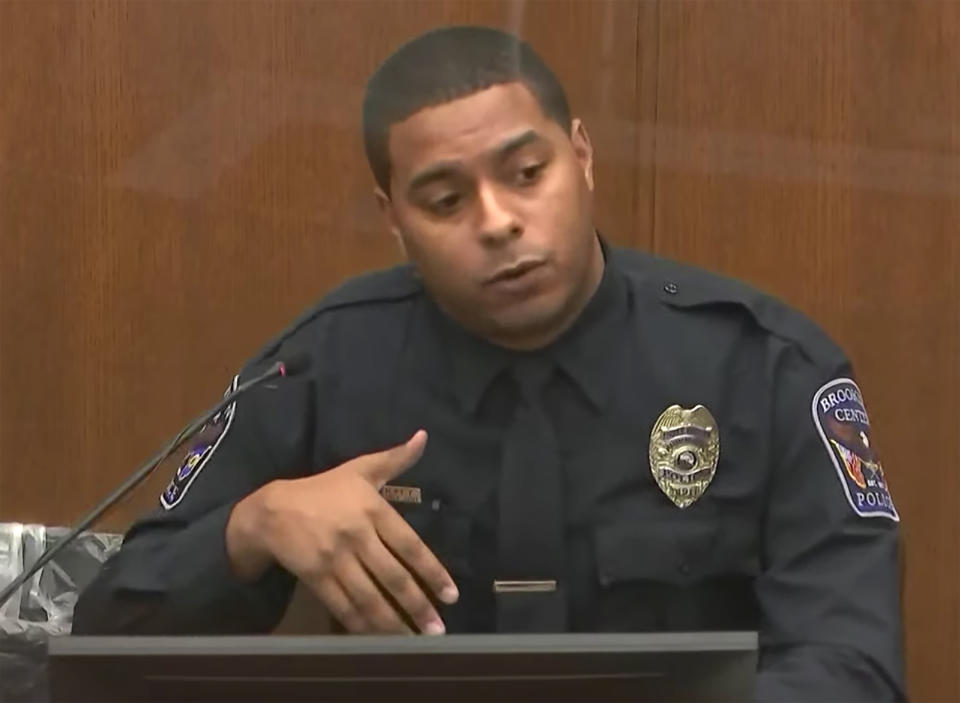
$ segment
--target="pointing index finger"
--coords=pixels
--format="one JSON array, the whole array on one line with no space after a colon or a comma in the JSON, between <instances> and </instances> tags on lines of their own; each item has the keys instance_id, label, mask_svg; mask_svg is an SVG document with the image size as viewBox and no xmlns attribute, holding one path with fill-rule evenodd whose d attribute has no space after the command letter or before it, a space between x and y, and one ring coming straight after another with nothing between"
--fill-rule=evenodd
<instances>
[{"instance_id":1,"label":"pointing index finger","mask_svg":"<svg viewBox=\"0 0 960 703\"><path fill-rule=\"evenodd\" d=\"M400 475L417 463L425 450L427 439L427 431L420 429L407 442L383 451L361 457L355 460L357 467L361 474L371 481L378 490L390 480Z\"/></svg>"}]
</instances>

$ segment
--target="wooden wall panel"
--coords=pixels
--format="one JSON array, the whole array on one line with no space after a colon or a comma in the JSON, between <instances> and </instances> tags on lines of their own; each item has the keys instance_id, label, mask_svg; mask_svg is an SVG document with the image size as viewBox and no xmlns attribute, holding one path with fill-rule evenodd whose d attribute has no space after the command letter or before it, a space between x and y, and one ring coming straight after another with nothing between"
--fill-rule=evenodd
<instances>
[{"instance_id":1,"label":"wooden wall panel","mask_svg":"<svg viewBox=\"0 0 960 703\"><path fill-rule=\"evenodd\" d=\"M400 42L435 25L481 23L510 28L529 38L558 72L597 143L600 223L616 242L650 241L648 224L635 231L639 176L632 159L637 98L637 5L608 0L589 3L465 2L104 2L0 3L0 332L0 519L60 523L73 520L191 416L217 398L240 363L314 300L349 275L398 260L396 248L377 218L359 130L361 91L370 72ZM164 469L106 524L118 530L154 502L170 472ZM646 111L652 116L654 93L646 85Z\"/></svg>"},{"instance_id":2,"label":"wooden wall panel","mask_svg":"<svg viewBox=\"0 0 960 703\"><path fill-rule=\"evenodd\" d=\"M960 391L960 7L957 3L837 3L702 2L662 3L660 10L660 52L655 149L656 187L654 239L656 251L750 280L805 310L840 341L855 362L902 519L906 562L905 607L909 674L914 701L960 700L960 570L960 444L956 406Z\"/></svg>"},{"instance_id":3,"label":"wooden wall panel","mask_svg":"<svg viewBox=\"0 0 960 703\"><path fill-rule=\"evenodd\" d=\"M960 6L955 3L569 1L168 3L161 0L133 2L0 2L0 486L0 519L69 522L219 392L240 362L305 306L348 275L398 260L376 217L359 135L359 104L364 81L377 62L403 39L437 24L475 22L512 28L529 38L562 77L598 148L598 223L611 238L724 271L769 289L817 318L850 351L865 389L906 534L906 615L910 678L914 700L960 700L960 569L960 474L960 440L952 401L960 395ZM117 529L154 502L170 471L162 471L107 523Z\"/></svg>"}]
</instances>

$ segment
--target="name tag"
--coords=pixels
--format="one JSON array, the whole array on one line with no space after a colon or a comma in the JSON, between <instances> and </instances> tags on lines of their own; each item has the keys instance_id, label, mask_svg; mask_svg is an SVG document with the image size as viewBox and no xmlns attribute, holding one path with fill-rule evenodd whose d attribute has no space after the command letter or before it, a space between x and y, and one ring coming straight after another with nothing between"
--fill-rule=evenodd
<instances>
[{"instance_id":1,"label":"name tag","mask_svg":"<svg viewBox=\"0 0 960 703\"><path fill-rule=\"evenodd\" d=\"M422 500L421 488L413 487L386 485L380 491L384 499L391 503L420 504Z\"/></svg>"}]
</instances>

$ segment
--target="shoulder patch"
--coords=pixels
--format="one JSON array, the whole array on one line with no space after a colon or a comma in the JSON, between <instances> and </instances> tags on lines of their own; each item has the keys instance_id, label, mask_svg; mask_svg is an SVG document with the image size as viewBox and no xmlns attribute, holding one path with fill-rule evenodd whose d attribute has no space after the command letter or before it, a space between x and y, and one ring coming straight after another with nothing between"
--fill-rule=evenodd
<instances>
[{"instance_id":1,"label":"shoulder patch","mask_svg":"<svg viewBox=\"0 0 960 703\"><path fill-rule=\"evenodd\" d=\"M899 517L888 489L880 460L870 440L870 425L860 389L851 378L838 378L827 383L815 393L812 402L812 414L814 423L834 466L847 499L853 510L859 517L883 517L899 522Z\"/></svg>"},{"instance_id":2,"label":"shoulder patch","mask_svg":"<svg viewBox=\"0 0 960 703\"><path fill-rule=\"evenodd\" d=\"M180 466L160 498L161 506L166 510L170 510L180 503L201 471L213 455L229 431L236 411L236 402L233 402L214 416L197 434L193 440L193 445L184 458ZM224 396L236 390L238 386L239 373L233 379Z\"/></svg>"}]
</instances>

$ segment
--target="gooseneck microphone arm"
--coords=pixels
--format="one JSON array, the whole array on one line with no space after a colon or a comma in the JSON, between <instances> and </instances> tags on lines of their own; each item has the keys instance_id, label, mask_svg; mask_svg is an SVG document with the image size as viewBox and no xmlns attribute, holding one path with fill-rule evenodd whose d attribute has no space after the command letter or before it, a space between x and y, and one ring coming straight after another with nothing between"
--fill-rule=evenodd
<instances>
[{"instance_id":1,"label":"gooseneck microphone arm","mask_svg":"<svg viewBox=\"0 0 960 703\"><path fill-rule=\"evenodd\" d=\"M265 382L276 378L297 375L309 367L309 358L304 353L292 357L285 363L281 361L276 362L262 373L238 385L236 389L224 396L221 401L189 423L156 454L139 467L111 493L78 522L67 535L48 548L29 569L22 573L0 592L0 607L4 604L15 592L64 548L97 521L112 507L143 481L187 439L201 429L212 417L238 399L241 395Z\"/></svg>"}]
</instances>

